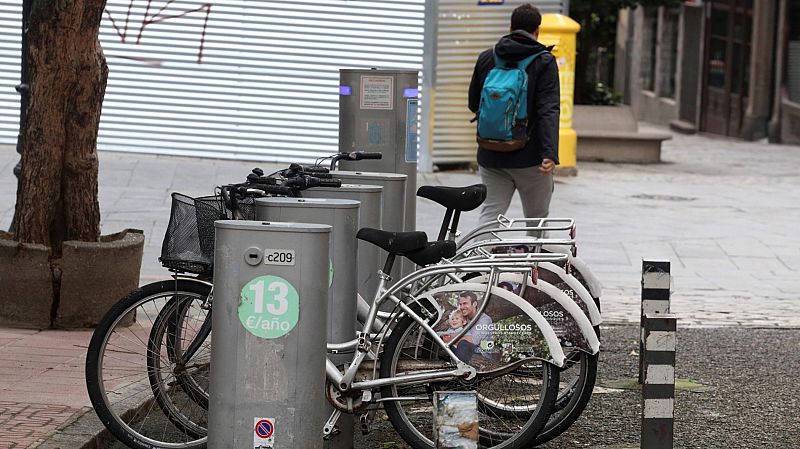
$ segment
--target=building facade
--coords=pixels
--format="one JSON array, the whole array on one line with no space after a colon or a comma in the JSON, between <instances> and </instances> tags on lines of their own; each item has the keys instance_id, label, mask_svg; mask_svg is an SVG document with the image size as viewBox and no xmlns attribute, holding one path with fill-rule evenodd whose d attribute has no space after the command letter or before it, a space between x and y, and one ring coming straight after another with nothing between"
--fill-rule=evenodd
<instances>
[{"instance_id":1,"label":"building facade","mask_svg":"<svg viewBox=\"0 0 800 449\"><path fill-rule=\"evenodd\" d=\"M641 7L620 11L617 33L614 85L641 120L667 125L684 132L703 132L748 140L756 140L766 137L775 142L800 143L800 2L791 0L695 0L685 2L677 7Z\"/></svg>"}]
</instances>

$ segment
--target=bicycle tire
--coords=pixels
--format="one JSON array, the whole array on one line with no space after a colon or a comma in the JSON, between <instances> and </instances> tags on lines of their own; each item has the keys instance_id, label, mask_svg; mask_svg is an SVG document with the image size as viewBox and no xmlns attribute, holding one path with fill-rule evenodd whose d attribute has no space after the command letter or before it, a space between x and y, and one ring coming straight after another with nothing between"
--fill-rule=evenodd
<instances>
[{"instance_id":1,"label":"bicycle tire","mask_svg":"<svg viewBox=\"0 0 800 449\"><path fill-rule=\"evenodd\" d=\"M87 351L85 375L88 394L97 416L105 426L119 441L134 449L200 449L206 447L206 438L191 437L163 417L152 392L147 367L147 358L151 328L158 314L171 298L178 294L186 294L198 297L208 295L210 287L203 283L186 279L154 282L134 290L114 305L106 314L95 329Z\"/></svg>"},{"instance_id":2,"label":"bicycle tire","mask_svg":"<svg viewBox=\"0 0 800 449\"><path fill-rule=\"evenodd\" d=\"M546 424L535 440L535 445L543 444L557 437L567 430L581 415L591 398L596 380L599 354L590 354L583 352L576 352L580 359L575 364L579 371L574 383L568 386L568 394L564 393L565 388L562 388L553 411Z\"/></svg>"},{"instance_id":3,"label":"bicycle tire","mask_svg":"<svg viewBox=\"0 0 800 449\"><path fill-rule=\"evenodd\" d=\"M520 394L530 403L529 397L533 396L537 405L536 411L520 419L492 416L479 406L480 442L482 446L506 449L529 448L546 422L557 394L559 373L557 367L537 360L529 364L531 371L538 366L539 378L526 385ZM413 395L415 390L425 395L427 406L421 407L418 401L414 401L413 411L404 409L403 401L388 400L384 402L384 409L397 432L413 449L430 449L434 447L432 432L432 393L436 390L442 391L475 390L479 394L486 394L481 384L454 379L445 381L405 386L392 385L381 388L381 399ZM398 370L398 362L403 358L416 361L425 360L441 363L442 359L429 337L411 317L404 315L392 330L381 357L380 374L382 378L392 377L403 370ZM412 422L412 414L422 420L418 423Z\"/></svg>"},{"instance_id":4,"label":"bicycle tire","mask_svg":"<svg viewBox=\"0 0 800 449\"><path fill-rule=\"evenodd\" d=\"M198 337L198 332L211 318L202 307L193 307L196 300L205 298L175 295L160 312L153 325L148 342L147 365L150 385L157 403L168 419L177 427L191 437L202 438L207 434L208 394L210 359L210 333ZM186 339L203 338L201 349L191 360L184 360L183 351ZM165 352L168 359L162 358Z\"/></svg>"}]
</instances>

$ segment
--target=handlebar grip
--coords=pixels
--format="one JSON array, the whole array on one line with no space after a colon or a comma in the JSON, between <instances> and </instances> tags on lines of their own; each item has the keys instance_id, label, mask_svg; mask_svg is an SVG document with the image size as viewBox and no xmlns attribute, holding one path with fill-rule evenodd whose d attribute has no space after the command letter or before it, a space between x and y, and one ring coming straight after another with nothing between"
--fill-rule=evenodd
<instances>
[{"instance_id":1,"label":"handlebar grip","mask_svg":"<svg viewBox=\"0 0 800 449\"><path fill-rule=\"evenodd\" d=\"M319 176L319 174L326 174L330 172L329 168L321 166L315 166L305 166L303 167L303 171L307 173L314 173L315 176Z\"/></svg>"},{"instance_id":2,"label":"handlebar grip","mask_svg":"<svg viewBox=\"0 0 800 449\"><path fill-rule=\"evenodd\" d=\"M250 189L255 190L259 190L267 194L273 195L292 196L293 194L292 189L288 187L268 184L253 184L246 187L239 187L238 193L244 196L249 195L253 195L253 192L249 191Z\"/></svg>"},{"instance_id":3,"label":"handlebar grip","mask_svg":"<svg viewBox=\"0 0 800 449\"><path fill-rule=\"evenodd\" d=\"M382 159L382 153L380 152L379 152L356 151L358 155L356 160L369 159Z\"/></svg>"},{"instance_id":4,"label":"handlebar grip","mask_svg":"<svg viewBox=\"0 0 800 449\"><path fill-rule=\"evenodd\" d=\"M340 179L329 178L307 177L306 180L306 188L321 187L341 187L342 183Z\"/></svg>"}]
</instances>

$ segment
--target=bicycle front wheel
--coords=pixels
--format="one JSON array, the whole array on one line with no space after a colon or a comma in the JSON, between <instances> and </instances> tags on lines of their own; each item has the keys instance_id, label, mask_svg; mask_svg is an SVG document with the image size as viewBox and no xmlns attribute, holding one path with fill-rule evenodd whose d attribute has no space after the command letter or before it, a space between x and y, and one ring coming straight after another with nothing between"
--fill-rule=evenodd
<instances>
[{"instance_id":1,"label":"bicycle front wheel","mask_svg":"<svg viewBox=\"0 0 800 449\"><path fill-rule=\"evenodd\" d=\"M152 283L133 291L111 308L96 328L87 352L85 377L90 400L99 418L114 436L129 447L139 449L197 449L206 447L206 437L198 432L188 432L186 427L174 424L181 421L172 416L168 419L161 411L162 402L167 400L182 406L174 408L181 411L183 418L198 425L196 430L207 427L207 410L196 403L183 389L181 380L174 372L172 343L154 344L153 338L167 333L153 330L157 323L165 329L170 329L170 320L158 320L159 314L180 304L183 313L193 315L186 307L191 304L192 309L200 309L210 295L210 286L196 281L179 279ZM147 361L157 360L166 370L158 375L164 383L155 390L162 390L166 396L156 401L151 383L151 374ZM183 337L190 338L191 326L183 326Z\"/></svg>"},{"instance_id":2,"label":"bicycle front wheel","mask_svg":"<svg viewBox=\"0 0 800 449\"><path fill-rule=\"evenodd\" d=\"M478 416L480 444L484 447L519 449L530 447L545 424L557 395L559 383L559 369L553 365L536 360L530 360L510 373L490 378L479 377L472 381L453 379L406 385L393 385L382 388L381 394L386 412L399 435L415 449L429 449L435 447L433 432L433 395L435 391L475 391L479 401ZM423 328L407 315L401 319L393 329L382 354L380 371L381 379L434 369L446 369L455 367ZM482 398L501 398L503 405L524 404L524 413L496 413L495 409L479 405Z\"/></svg>"}]
</instances>

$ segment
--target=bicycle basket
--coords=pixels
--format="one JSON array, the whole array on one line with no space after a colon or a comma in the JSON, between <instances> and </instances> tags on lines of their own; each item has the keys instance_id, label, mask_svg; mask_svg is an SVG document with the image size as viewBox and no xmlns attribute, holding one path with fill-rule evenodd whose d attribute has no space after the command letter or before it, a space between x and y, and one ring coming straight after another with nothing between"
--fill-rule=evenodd
<instances>
[{"instance_id":1,"label":"bicycle basket","mask_svg":"<svg viewBox=\"0 0 800 449\"><path fill-rule=\"evenodd\" d=\"M212 274L213 267L215 235L214 222L218 220L234 219L253 220L255 216L255 200L251 197L238 200L238 211L235 215L223 207L223 202L220 196L207 196L194 198L178 193L173 193L170 218L163 242L160 260L163 266L169 269L199 274Z\"/></svg>"},{"instance_id":2,"label":"bicycle basket","mask_svg":"<svg viewBox=\"0 0 800 449\"><path fill-rule=\"evenodd\" d=\"M219 196L210 196L194 198L178 193L173 193L169 223L163 240L160 260L163 266L169 269L199 274L210 274L213 266L214 238L214 221L227 218L225 214Z\"/></svg>"}]
</instances>

